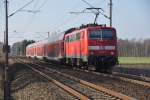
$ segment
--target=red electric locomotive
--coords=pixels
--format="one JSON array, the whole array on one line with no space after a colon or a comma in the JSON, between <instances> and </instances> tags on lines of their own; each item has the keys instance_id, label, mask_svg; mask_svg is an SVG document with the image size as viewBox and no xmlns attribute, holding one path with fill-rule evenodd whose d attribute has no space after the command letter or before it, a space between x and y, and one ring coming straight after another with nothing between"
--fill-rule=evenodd
<instances>
[{"instance_id":1,"label":"red electric locomotive","mask_svg":"<svg viewBox=\"0 0 150 100\"><path fill-rule=\"evenodd\" d=\"M110 70L113 66L117 64L118 60L117 53L117 39L116 32L115 28L103 26L101 25L89 25L85 26L82 26L82 27L78 29L74 29L73 31L66 33L65 37L64 38L64 51L66 63L70 63L73 65L79 65L88 66L92 65L95 66L97 70L106 69L106 70Z\"/></svg>"},{"instance_id":2,"label":"red electric locomotive","mask_svg":"<svg viewBox=\"0 0 150 100\"><path fill-rule=\"evenodd\" d=\"M84 66L88 67L91 66L95 66L97 70L103 70L101 69L109 70L114 66L116 65L118 61L117 50L117 39L116 32L115 28L109 27L107 27L104 25L88 24L90 25L86 25L79 27L81 28L73 28L63 33L57 34L55 34L49 37L48 39L44 40L46 42L42 42L34 43L33 46L31 45L30 44L27 48L27 56L33 56L32 54L36 54L34 56L40 58L44 58L57 61L75 66ZM30 53L30 51L34 51L37 53ZM32 47L32 49L36 48L36 50L30 50ZM40 53L37 52L41 52L41 55ZM41 44L41 46L38 45Z\"/></svg>"}]
</instances>

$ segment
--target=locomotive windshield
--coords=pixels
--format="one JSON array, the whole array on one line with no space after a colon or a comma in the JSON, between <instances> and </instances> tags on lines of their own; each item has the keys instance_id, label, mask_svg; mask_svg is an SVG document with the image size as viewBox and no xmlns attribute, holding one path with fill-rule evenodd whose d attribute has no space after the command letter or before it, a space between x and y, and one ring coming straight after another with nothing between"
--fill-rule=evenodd
<instances>
[{"instance_id":1,"label":"locomotive windshield","mask_svg":"<svg viewBox=\"0 0 150 100\"><path fill-rule=\"evenodd\" d=\"M106 39L112 39L113 37L113 31L109 29L104 29L102 30L91 30L89 33L89 38L93 39L97 38Z\"/></svg>"}]
</instances>

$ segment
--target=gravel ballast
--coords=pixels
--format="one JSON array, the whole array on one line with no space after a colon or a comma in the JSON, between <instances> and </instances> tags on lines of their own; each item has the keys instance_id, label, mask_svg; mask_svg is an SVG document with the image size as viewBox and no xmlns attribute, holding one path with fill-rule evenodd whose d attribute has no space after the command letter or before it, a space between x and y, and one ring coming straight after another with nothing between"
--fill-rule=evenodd
<instances>
[{"instance_id":1,"label":"gravel ballast","mask_svg":"<svg viewBox=\"0 0 150 100\"><path fill-rule=\"evenodd\" d=\"M75 98L71 96L67 93L52 83L42 77L36 73L21 64L15 64L13 68L12 66L12 70L11 75L12 73L11 82L12 82L11 87L11 91L12 99L17 100L74 100Z\"/></svg>"},{"instance_id":2,"label":"gravel ballast","mask_svg":"<svg viewBox=\"0 0 150 100\"><path fill-rule=\"evenodd\" d=\"M0 62L0 100L3 100L4 92L4 91L3 88L4 90L3 84L4 84L3 71L4 64Z\"/></svg>"},{"instance_id":3,"label":"gravel ballast","mask_svg":"<svg viewBox=\"0 0 150 100\"><path fill-rule=\"evenodd\" d=\"M106 77L99 75L94 74L81 71L73 70L67 67L59 65L55 66L57 65L45 64L42 63L40 64L46 67L46 66L52 68L53 68L67 74L77 77L82 79L93 83L104 87L118 92L135 98L139 100L149 100L150 98L150 87L148 87L127 82L121 80L108 77Z\"/></svg>"},{"instance_id":4,"label":"gravel ballast","mask_svg":"<svg viewBox=\"0 0 150 100\"><path fill-rule=\"evenodd\" d=\"M146 77L150 77L150 63L149 65L147 64L143 65L145 64L141 65L143 64L134 65L136 64L132 65L130 64L128 65L119 65L115 67L114 67L113 71L127 74L136 75Z\"/></svg>"}]
</instances>

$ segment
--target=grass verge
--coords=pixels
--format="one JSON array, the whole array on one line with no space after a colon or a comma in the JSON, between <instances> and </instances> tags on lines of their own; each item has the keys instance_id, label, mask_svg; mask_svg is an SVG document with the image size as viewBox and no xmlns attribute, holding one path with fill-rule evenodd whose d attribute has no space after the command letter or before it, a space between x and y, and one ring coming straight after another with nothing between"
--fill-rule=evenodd
<instances>
[{"instance_id":1,"label":"grass verge","mask_svg":"<svg viewBox=\"0 0 150 100\"><path fill-rule=\"evenodd\" d=\"M150 64L150 57L119 57L119 63L122 64Z\"/></svg>"}]
</instances>

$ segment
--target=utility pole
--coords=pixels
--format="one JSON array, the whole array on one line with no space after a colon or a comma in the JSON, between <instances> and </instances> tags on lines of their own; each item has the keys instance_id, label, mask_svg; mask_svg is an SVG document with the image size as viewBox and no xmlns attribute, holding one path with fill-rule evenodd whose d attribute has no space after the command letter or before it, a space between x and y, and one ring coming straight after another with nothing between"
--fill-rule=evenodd
<instances>
[{"instance_id":1,"label":"utility pole","mask_svg":"<svg viewBox=\"0 0 150 100\"><path fill-rule=\"evenodd\" d=\"M50 32L46 32L48 33L48 37L49 39Z\"/></svg>"},{"instance_id":2,"label":"utility pole","mask_svg":"<svg viewBox=\"0 0 150 100\"><path fill-rule=\"evenodd\" d=\"M5 61L4 76L4 100L10 100L11 99L10 96L10 87L9 72L9 55L8 55L10 51L10 48L8 44L8 17L11 17L12 16L27 6L33 2L35 0L32 0L26 4L25 5L14 12L12 14L8 15L8 0L4 0L5 6L5 25L4 40L4 47L5 57ZM32 12L30 9L28 12Z\"/></svg>"},{"instance_id":3,"label":"utility pole","mask_svg":"<svg viewBox=\"0 0 150 100\"><path fill-rule=\"evenodd\" d=\"M110 14L109 18L110 20L110 26L112 26L112 7L113 3L112 5L112 0L110 0L109 7L110 12L109 10Z\"/></svg>"},{"instance_id":4,"label":"utility pole","mask_svg":"<svg viewBox=\"0 0 150 100\"><path fill-rule=\"evenodd\" d=\"M4 36L5 40L4 43L5 47L4 45L5 57L5 61L4 76L4 100L10 100L10 84L8 74L8 67L9 69L8 65L9 67L8 56L9 51L8 40L8 0L5 0L5 32Z\"/></svg>"}]
</instances>

